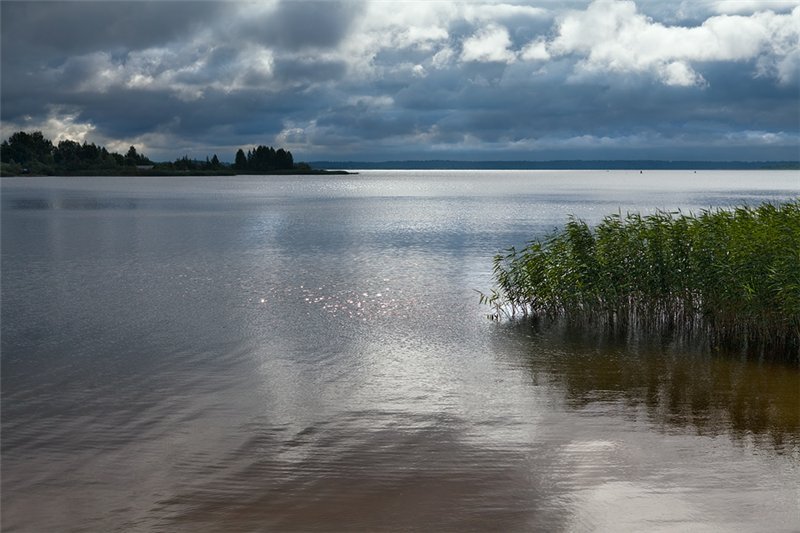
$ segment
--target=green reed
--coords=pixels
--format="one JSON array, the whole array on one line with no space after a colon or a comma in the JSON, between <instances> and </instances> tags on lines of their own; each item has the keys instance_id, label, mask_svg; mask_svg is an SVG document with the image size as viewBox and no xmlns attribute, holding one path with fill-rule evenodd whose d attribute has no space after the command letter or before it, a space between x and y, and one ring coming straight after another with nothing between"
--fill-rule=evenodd
<instances>
[{"instance_id":1,"label":"green reed","mask_svg":"<svg viewBox=\"0 0 800 533\"><path fill-rule=\"evenodd\" d=\"M661 212L644 216L634 213L609 215L595 228L573 217L558 231L519 250L512 248L494 258L495 287L489 295L481 294L481 302L492 306L492 317L528 315L603 326L617 330L659 330L707 340L712 345L759 347L800 356L800 199L777 205L766 203L756 207L743 206L728 210L707 210L698 215Z\"/></svg>"}]
</instances>

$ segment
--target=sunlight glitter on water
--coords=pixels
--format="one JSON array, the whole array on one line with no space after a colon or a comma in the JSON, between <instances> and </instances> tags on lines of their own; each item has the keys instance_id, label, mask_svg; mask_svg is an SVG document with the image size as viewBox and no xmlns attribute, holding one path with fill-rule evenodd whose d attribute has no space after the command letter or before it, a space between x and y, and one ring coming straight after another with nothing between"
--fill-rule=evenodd
<instances>
[{"instance_id":1,"label":"sunlight glitter on water","mask_svg":"<svg viewBox=\"0 0 800 533\"><path fill-rule=\"evenodd\" d=\"M386 285L378 292L365 292L361 289L342 289L321 287L309 288L302 285L291 287L273 287L269 289L266 296L249 299L249 301L256 301L260 304L270 304L277 306L296 305L300 302L304 303L311 309L305 313L309 317L311 312L325 312L335 317L340 316L346 318L359 319L364 321L385 318L407 318L410 314L423 311L430 306L418 298L408 296L403 289L394 289ZM384 279L384 283L390 280Z\"/></svg>"}]
</instances>

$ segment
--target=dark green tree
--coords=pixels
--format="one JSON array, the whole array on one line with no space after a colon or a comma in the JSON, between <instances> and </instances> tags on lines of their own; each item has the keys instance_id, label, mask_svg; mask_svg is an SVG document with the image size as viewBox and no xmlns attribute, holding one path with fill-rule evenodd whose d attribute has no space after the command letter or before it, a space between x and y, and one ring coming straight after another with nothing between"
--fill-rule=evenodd
<instances>
[{"instance_id":1,"label":"dark green tree","mask_svg":"<svg viewBox=\"0 0 800 533\"><path fill-rule=\"evenodd\" d=\"M102 159L101 149L93 143L89 144L84 142L80 149L80 157L81 161L88 165L96 165L100 163Z\"/></svg>"},{"instance_id":2,"label":"dark green tree","mask_svg":"<svg viewBox=\"0 0 800 533\"><path fill-rule=\"evenodd\" d=\"M241 147L236 153L235 157L234 168L237 170L246 170L247 166L247 157Z\"/></svg>"},{"instance_id":3,"label":"dark green tree","mask_svg":"<svg viewBox=\"0 0 800 533\"><path fill-rule=\"evenodd\" d=\"M138 161L138 154L134 146L130 146L129 150L125 156L125 166L135 166Z\"/></svg>"},{"instance_id":4,"label":"dark green tree","mask_svg":"<svg viewBox=\"0 0 800 533\"><path fill-rule=\"evenodd\" d=\"M135 146L130 146L130 147L124 158L126 166L145 165L150 165L153 163L146 156L137 153Z\"/></svg>"},{"instance_id":5,"label":"dark green tree","mask_svg":"<svg viewBox=\"0 0 800 533\"><path fill-rule=\"evenodd\" d=\"M275 158L275 168L283 170L293 168L293 158L290 151L289 152L281 148L276 151Z\"/></svg>"},{"instance_id":6,"label":"dark green tree","mask_svg":"<svg viewBox=\"0 0 800 533\"><path fill-rule=\"evenodd\" d=\"M39 163L43 165L52 165L53 147L52 142L44 137L41 131L36 131L31 134L21 131L11 135L7 141L4 141L0 147L0 161L7 163L15 162L24 165L29 165L33 163Z\"/></svg>"},{"instance_id":7,"label":"dark green tree","mask_svg":"<svg viewBox=\"0 0 800 533\"><path fill-rule=\"evenodd\" d=\"M186 155L176 160L174 164L174 169L179 170L188 171L197 169L197 164Z\"/></svg>"},{"instance_id":8,"label":"dark green tree","mask_svg":"<svg viewBox=\"0 0 800 533\"><path fill-rule=\"evenodd\" d=\"M66 170L75 170L81 167L81 145L75 141L69 140L61 140L58 144L54 151L54 161L57 166Z\"/></svg>"}]
</instances>

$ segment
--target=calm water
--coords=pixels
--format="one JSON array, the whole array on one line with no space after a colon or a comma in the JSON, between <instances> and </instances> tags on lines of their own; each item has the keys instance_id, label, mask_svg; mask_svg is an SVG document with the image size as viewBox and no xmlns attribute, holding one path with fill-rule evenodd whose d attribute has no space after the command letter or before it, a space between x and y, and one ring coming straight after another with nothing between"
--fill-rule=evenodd
<instances>
[{"instance_id":1,"label":"calm water","mask_svg":"<svg viewBox=\"0 0 800 533\"><path fill-rule=\"evenodd\" d=\"M696 209L800 196L800 174L793 172L371 172L355 176L286 178L36 178L2 179L2 531L470 531L799 531L800 522L800 368L723 354L685 353L667 341L620 344L561 328L538 331L528 325L489 322L474 291L489 289L492 254L552 230L572 213L594 222L615 210Z\"/></svg>"}]
</instances>

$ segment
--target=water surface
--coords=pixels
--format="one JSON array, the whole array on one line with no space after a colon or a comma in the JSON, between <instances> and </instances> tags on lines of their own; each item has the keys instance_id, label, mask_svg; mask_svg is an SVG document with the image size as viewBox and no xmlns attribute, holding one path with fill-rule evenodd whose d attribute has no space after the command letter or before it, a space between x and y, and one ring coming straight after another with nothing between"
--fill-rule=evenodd
<instances>
[{"instance_id":1,"label":"water surface","mask_svg":"<svg viewBox=\"0 0 800 533\"><path fill-rule=\"evenodd\" d=\"M582 171L367 171L354 176L197 178L3 178L2 183L2 527L4 531L157 531L602 530L797 531L800 524L800 370L796 365L684 349L663 338L620 343L564 328L538 330L530 325L489 322L473 291L491 287L491 258L499 249L522 244L561 225L571 213L595 223L611 211L696 210L800 196L798 172Z\"/></svg>"}]
</instances>

